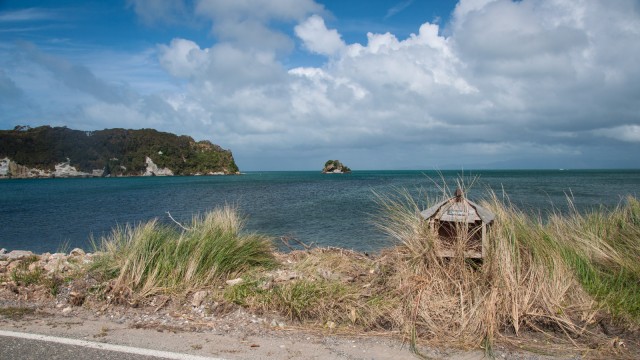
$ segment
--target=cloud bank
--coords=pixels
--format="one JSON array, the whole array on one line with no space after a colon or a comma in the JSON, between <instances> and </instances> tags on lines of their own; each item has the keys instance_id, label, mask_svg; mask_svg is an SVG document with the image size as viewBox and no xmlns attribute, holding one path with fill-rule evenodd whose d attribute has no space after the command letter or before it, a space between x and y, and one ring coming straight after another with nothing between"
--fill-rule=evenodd
<instances>
[{"instance_id":1,"label":"cloud bank","mask_svg":"<svg viewBox=\"0 0 640 360\"><path fill-rule=\"evenodd\" d=\"M329 10L311 0L282 0L274 1L197 1L193 6L177 5L177 16L188 16L209 23L212 45L178 37L153 49L157 69L165 74L162 91L144 93L128 80L103 79L90 65L74 64L60 55L52 55L30 44L3 49L3 65L21 63L22 70L0 72L0 110L9 111L13 122L47 114L65 118L66 125L79 128L126 127L151 127L210 140L232 149L242 170L317 169L327 158L338 158L356 169L495 167L639 167L640 142L640 69L634 59L640 58L640 11L637 1L553 1L461 0L444 29L426 21L410 37L399 39L392 33L368 33L366 43L345 43L338 27L328 26ZM146 25L172 21L168 9L153 7L154 1L136 0L131 6ZM322 61L291 65L290 56L303 51ZM30 106L32 113L16 110L16 101ZM57 96L46 93L49 87L58 89Z\"/></svg>"}]
</instances>

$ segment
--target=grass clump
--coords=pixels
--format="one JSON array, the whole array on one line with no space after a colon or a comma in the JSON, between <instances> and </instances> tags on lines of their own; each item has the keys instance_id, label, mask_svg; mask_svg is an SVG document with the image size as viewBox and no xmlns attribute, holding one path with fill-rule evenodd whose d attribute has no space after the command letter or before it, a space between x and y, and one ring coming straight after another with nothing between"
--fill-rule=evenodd
<instances>
[{"instance_id":1,"label":"grass clump","mask_svg":"<svg viewBox=\"0 0 640 360\"><path fill-rule=\"evenodd\" d=\"M30 256L20 261L19 265L12 271L10 276L13 281L17 284L24 286L36 285L41 283L45 277L43 269L39 267L33 269L29 269L30 265L38 261L38 256Z\"/></svg>"},{"instance_id":2,"label":"grass clump","mask_svg":"<svg viewBox=\"0 0 640 360\"><path fill-rule=\"evenodd\" d=\"M142 298L159 293L186 291L211 285L224 278L258 266L272 266L274 261L270 239L262 235L242 233L243 222L234 208L226 206L207 213L203 216L194 217L190 226L179 231L172 227L160 224L154 220L136 227L128 226L114 230L110 236L103 239L97 248L101 254L94 264L94 270L108 278L114 278L112 289L115 293Z\"/></svg>"},{"instance_id":3,"label":"grass clump","mask_svg":"<svg viewBox=\"0 0 640 360\"><path fill-rule=\"evenodd\" d=\"M584 289L612 314L617 318L640 324L640 252L640 202L635 198L629 196L624 204L611 211L598 210L583 214L574 209L568 217L555 214L549 219L548 232L557 242L566 261L571 267Z\"/></svg>"},{"instance_id":4,"label":"grass clump","mask_svg":"<svg viewBox=\"0 0 640 360\"><path fill-rule=\"evenodd\" d=\"M639 325L640 283L640 203L634 198L628 199L625 205L608 212L603 209L584 215L575 211L568 215L553 214L546 222L526 214L509 204L501 201L493 194L480 204L497 215L487 235L487 252L481 261L464 258L464 246L468 240L464 227L458 229L453 257L438 257L439 238L435 231L431 231L419 214L421 209L406 191L398 196L379 197L385 213L380 221L380 228L396 241L396 246L388 251L387 258L395 266L386 285L394 287L402 305L400 316L395 317L397 325L408 338L426 340L436 345L454 340L461 347L483 347L489 351L497 339L507 340L525 329L548 334L565 334L564 339L578 346L574 338L588 339L588 329L608 314L614 314L631 326Z\"/></svg>"}]
</instances>

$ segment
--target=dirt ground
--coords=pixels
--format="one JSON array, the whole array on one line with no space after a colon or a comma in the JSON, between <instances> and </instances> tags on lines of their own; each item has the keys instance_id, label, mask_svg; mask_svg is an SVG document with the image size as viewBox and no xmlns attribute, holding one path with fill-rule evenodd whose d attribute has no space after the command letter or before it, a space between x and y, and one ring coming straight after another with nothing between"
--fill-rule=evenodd
<instances>
[{"instance_id":1,"label":"dirt ground","mask_svg":"<svg viewBox=\"0 0 640 360\"><path fill-rule=\"evenodd\" d=\"M169 309L157 311L152 308L130 308L118 306L97 309L88 304L70 307L65 304L61 306L54 301L38 302L10 299L6 290L0 292L0 329L4 330L56 336L98 342L229 359L417 359L416 355L412 354L407 343L386 335L368 334L364 336L353 336L324 332L312 332L287 323L279 317L261 317L250 314L239 308L222 315L202 315L196 310L189 312L179 312ZM578 353L557 353L549 355L500 346L493 350L496 359L577 359L594 357ZM429 358L440 359L481 359L488 358L482 349L466 351L444 348L421 347L420 351ZM632 358L621 353L619 358Z\"/></svg>"}]
</instances>

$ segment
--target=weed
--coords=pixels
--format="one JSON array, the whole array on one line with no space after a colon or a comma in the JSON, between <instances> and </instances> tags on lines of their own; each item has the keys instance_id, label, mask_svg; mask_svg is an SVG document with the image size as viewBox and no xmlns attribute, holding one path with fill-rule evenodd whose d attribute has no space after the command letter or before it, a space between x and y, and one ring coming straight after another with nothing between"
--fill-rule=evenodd
<instances>
[{"instance_id":1,"label":"weed","mask_svg":"<svg viewBox=\"0 0 640 360\"><path fill-rule=\"evenodd\" d=\"M39 268L35 269L31 271L21 269L22 265L12 271L11 275L11 279L17 284L25 286L35 285L41 283L44 277L43 274L43 270Z\"/></svg>"}]
</instances>

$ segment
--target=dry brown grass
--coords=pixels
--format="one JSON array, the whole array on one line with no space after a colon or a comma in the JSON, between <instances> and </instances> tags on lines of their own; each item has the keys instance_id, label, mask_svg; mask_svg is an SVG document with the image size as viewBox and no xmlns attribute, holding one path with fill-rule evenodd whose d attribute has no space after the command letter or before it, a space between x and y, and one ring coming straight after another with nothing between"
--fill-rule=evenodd
<instances>
[{"instance_id":1,"label":"dry brown grass","mask_svg":"<svg viewBox=\"0 0 640 360\"><path fill-rule=\"evenodd\" d=\"M465 244L469 241L464 226L459 229L453 258L438 258L439 240L434 232L430 231L419 215L420 208L409 196L401 195L400 197L383 199L387 214L380 227L399 242L389 253L386 260L394 264L394 273L388 283L395 287L402 304L402 315L396 319L403 332L415 340L419 339L435 344L455 344L462 347L483 347L490 349L498 338L504 339L509 334L517 335L524 329L564 334L569 339L584 333L586 324L593 320L597 310L593 300L585 293L553 241L546 236L543 225L513 207L505 205L494 196L482 205L496 213L495 223L488 233L488 253L482 261L464 259Z\"/></svg>"}]
</instances>

